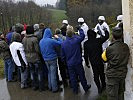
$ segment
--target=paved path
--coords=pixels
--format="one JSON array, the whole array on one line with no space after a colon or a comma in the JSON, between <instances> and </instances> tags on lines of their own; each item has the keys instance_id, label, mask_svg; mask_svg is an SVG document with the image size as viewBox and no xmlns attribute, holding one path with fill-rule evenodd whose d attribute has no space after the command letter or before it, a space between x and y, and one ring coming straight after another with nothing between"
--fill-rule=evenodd
<instances>
[{"instance_id":1,"label":"paved path","mask_svg":"<svg viewBox=\"0 0 133 100\"><path fill-rule=\"evenodd\" d=\"M8 91L7 84L5 79L1 80L0 81L0 100L10 100L10 96Z\"/></svg>"},{"instance_id":2,"label":"paved path","mask_svg":"<svg viewBox=\"0 0 133 100\"><path fill-rule=\"evenodd\" d=\"M90 82L92 86L90 90L87 94L84 94L84 92L80 84L80 93L78 95L74 95L72 92L72 88L71 90L69 87L62 91L64 92L58 93L52 93L48 91L41 92L37 91L33 91L31 88L27 89L24 90L20 89L19 83L15 82L16 83L8 83L7 85L5 80L1 80L0 83L0 100L96 100L96 99L98 95L96 87L93 80L92 72L91 68L85 68L86 75L88 82ZM8 92L9 90L9 94ZM10 93L10 97L9 95Z\"/></svg>"}]
</instances>

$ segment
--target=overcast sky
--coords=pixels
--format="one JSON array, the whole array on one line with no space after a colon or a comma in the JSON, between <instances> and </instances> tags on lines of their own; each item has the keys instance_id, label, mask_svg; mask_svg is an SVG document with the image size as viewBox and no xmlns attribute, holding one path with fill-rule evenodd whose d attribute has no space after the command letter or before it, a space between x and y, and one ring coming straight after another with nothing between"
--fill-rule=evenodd
<instances>
[{"instance_id":1,"label":"overcast sky","mask_svg":"<svg viewBox=\"0 0 133 100\"><path fill-rule=\"evenodd\" d=\"M42 5L48 4L55 5L55 2L56 4L57 0L34 0L37 4ZM22 1L20 0L15 0L18 1ZM24 0L27 1L29 0Z\"/></svg>"}]
</instances>

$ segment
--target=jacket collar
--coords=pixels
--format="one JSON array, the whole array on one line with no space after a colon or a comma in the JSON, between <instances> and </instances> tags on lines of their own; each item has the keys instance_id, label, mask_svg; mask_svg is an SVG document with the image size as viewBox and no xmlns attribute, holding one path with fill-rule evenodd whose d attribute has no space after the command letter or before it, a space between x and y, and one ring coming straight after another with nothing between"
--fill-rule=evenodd
<instances>
[{"instance_id":1,"label":"jacket collar","mask_svg":"<svg viewBox=\"0 0 133 100\"><path fill-rule=\"evenodd\" d=\"M27 35L25 36L27 37L37 37L33 34L29 34Z\"/></svg>"},{"instance_id":2,"label":"jacket collar","mask_svg":"<svg viewBox=\"0 0 133 100\"><path fill-rule=\"evenodd\" d=\"M122 42L122 40L120 39L118 40L113 41L110 45L112 45L119 42Z\"/></svg>"}]
</instances>

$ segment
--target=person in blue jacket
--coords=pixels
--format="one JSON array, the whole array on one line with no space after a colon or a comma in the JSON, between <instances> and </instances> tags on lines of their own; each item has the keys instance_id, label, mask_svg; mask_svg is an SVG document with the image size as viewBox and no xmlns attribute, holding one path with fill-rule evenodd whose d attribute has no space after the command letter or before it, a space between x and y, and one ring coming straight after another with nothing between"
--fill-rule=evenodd
<instances>
[{"instance_id":1,"label":"person in blue jacket","mask_svg":"<svg viewBox=\"0 0 133 100\"><path fill-rule=\"evenodd\" d=\"M52 39L52 33L50 28L46 28L46 30L44 32L43 38L41 39L39 44L40 46L41 53L46 64L48 71L48 84L49 90L50 90L54 93L59 91L62 89L58 88L57 81L57 57L58 59L57 53L55 48L58 46L60 46L62 42L62 38L61 40L56 34L55 36L56 40L54 39Z\"/></svg>"},{"instance_id":2,"label":"person in blue jacket","mask_svg":"<svg viewBox=\"0 0 133 100\"><path fill-rule=\"evenodd\" d=\"M92 85L87 85L87 81L85 75L84 69L82 63L82 57L81 50L80 45L81 47L81 42L83 41L85 37L84 33L82 29L79 29L80 35L74 35L74 33L73 28L69 28L67 31L67 35L66 40L62 43L61 47L62 49L62 60L67 62L68 70L70 78L71 86L72 84L73 92L76 94L78 94L78 86L77 77L79 76L81 82L81 86L82 85L85 92L89 91L88 90L91 86Z\"/></svg>"}]
</instances>

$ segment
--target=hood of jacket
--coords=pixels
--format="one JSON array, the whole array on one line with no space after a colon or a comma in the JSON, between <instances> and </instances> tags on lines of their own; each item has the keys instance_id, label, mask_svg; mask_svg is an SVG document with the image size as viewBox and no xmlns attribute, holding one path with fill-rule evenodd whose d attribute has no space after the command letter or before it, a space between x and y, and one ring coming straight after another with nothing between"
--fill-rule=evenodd
<instances>
[{"instance_id":1,"label":"hood of jacket","mask_svg":"<svg viewBox=\"0 0 133 100\"><path fill-rule=\"evenodd\" d=\"M50 28L46 28L48 29L45 29L44 33L43 38L52 38L52 32Z\"/></svg>"}]
</instances>

